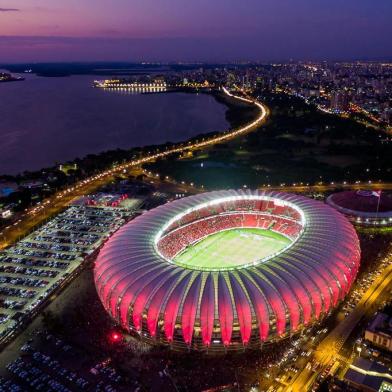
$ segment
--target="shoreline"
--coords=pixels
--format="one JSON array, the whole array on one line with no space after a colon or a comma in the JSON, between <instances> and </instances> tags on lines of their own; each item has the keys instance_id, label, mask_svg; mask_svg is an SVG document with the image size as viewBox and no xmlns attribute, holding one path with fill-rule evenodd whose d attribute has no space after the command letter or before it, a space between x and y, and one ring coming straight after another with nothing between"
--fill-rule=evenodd
<instances>
[{"instance_id":1,"label":"shoreline","mask_svg":"<svg viewBox=\"0 0 392 392\"><path fill-rule=\"evenodd\" d=\"M200 149L235 138L252 131L263 125L269 114L269 109L258 101L240 96L233 96L226 89L222 92L227 95L229 99L234 99L253 107L257 108L258 117L252 117L251 121L244 123L239 127L221 132L197 137L180 143L155 146L149 146L143 149L133 149L133 155L120 150L116 156L110 155L105 156L106 160L101 156L97 156L97 162L93 162L90 157L85 164L85 171L75 171L72 176L67 176L62 172L62 181L56 186L52 186L49 192L44 193L39 203L31 204L32 200L19 207L19 212L12 221L8 223L7 229L13 229L1 232L0 250L6 248L25 236L45 221L64 210L75 197L95 192L102 186L115 179L123 173L139 167L145 163L152 162L161 158L186 152ZM19 196L14 192L9 198L13 195Z\"/></svg>"},{"instance_id":2,"label":"shoreline","mask_svg":"<svg viewBox=\"0 0 392 392\"><path fill-rule=\"evenodd\" d=\"M96 152L88 152L80 158L76 157L67 161L57 162L54 165L42 167L36 170L30 171L27 169L14 174L6 173L0 173L0 179L5 178L9 180L21 178L31 178L39 176L44 171L56 171L59 165L71 165L84 160L90 156L97 157L115 152L132 153L133 150L141 150L148 149L151 147L163 148L164 147L188 142L198 138L209 136L227 131L227 129L220 131L208 131L199 133L191 138L175 141L167 141L163 143L155 144L146 144L124 149L119 147L114 149L107 149ZM230 111L241 106L236 100L228 99L222 92L211 89L207 90L209 91L197 89L174 88L167 91L146 93L144 94L171 94L175 93L198 94L206 94L212 96L216 102L225 106L225 119L229 126L229 131L242 122L240 121L233 121L230 115ZM30 174L27 176L24 174L26 173ZM11 81L3 81L7 83Z\"/></svg>"}]
</instances>

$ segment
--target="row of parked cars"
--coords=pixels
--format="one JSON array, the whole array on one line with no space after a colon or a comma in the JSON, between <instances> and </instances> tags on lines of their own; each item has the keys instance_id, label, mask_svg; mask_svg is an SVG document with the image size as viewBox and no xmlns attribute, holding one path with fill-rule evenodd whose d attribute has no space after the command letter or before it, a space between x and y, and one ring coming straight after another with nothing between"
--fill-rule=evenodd
<instances>
[{"instance_id":1,"label":"row of parked cars","mask_svg":"<svg viewBox=\"0 0 392 392\"><path fill-rule=\"evenodd\" d=\"M52 243L53 242L28 241L24 241L19 244L22 246L28 248L40 249L45 250L56 252L69 252L74 253L78 252L83 253L85 249L85 248L77 246L72 244L68 245L63 245L56 242Z\"/></svg>"},{"instance_id":2,"label":"row of parked cars","mask_svg":"<svg viewBox=\"0 0 392 392\"><path fill-rule=\"evenodd\" d=\"M9 318L9 315L2 313L0 313L0 324L7 322Z\"/></svg>"},{"instance_id":3,"label":"row of parked cars","mask_svg":"<svg viewBox=\"0 0 392 392\"><path fill-rule=\"evenodd\" d=\"M31 299L31 298L35 297L36 293L34 290L24 289L14 288L12 287L0 286L0 295L3 296L9 296L14 297L27 298Z\"/></svg>"},{"instance_id":4,"label":"row of parked cars","mask_svg":"<svg viewBox=\"0 0 392 392\"><path fill-rule=\"evenodd\" d=\"M6 265L0 265L0 273L7 274L19 275L32 276L42 277L55 278L58 274L60 272L51 270L38 268L28 268L20 266Z\"/></svg>"},{"instance_id":5,"label":"row of parked cars","mask_svg":"<svg viewBox=\"0 0 392 392\"><path fill-rule=\"evenodd\" d=\"M40 287L42 288L46 286L49 282L45 280L39 279L33 279L25 277L16 277L4 276L0 276L0 284L3 283L20 286L33 287Z\"/></svg>"},{"instance_id":6,"label":"row of parked cars","mask_svg":"<svg viewBox=\"0 0 392 392\"><path fill-rule=\"evenodd\" d=\"M0 253L0 294L2 298L0 302L0 309L9 316L0 326L0 338L8 338L14 329L24 320L28 320L29 315L33 311L52 294L54 290L63 284L81 264L87 254L91 254L110 233L121 226L132 212L128 211L118 211L113 208L103 208L84 206L72 206L10 248Z\"/></svg>"},{"instance_id":7,"label":"row of parked cars","mask_svg":"<svg viewBox=\"0 0 392 392\"><path fill-rule=\"evenodd\" d=\"M0 378L0 392L25 392L25 391L22 387L11 380L9 379L5 379L1 377Z\"/></svg>"},{"instance_id":8,"label":"row of parked cars","mask_svg":"<svg viewBox=\"0 0 392 392\"><path fill-rule=\"evenodd\" d=\"M15 376L23 381L27 385L29 389L37 391L54 392L73 392L64 385L36 366L28 362L23 360L22 358L18 358L18 359L11 363L7 365L6 369Z\"/></svg>"},{"instance_id":9,"label":"row of parked cars","mask_svg":"<svg viewBox=\"0 0 392 392\"><path fill-rule=\"evenodd\" d=\"M83 234L79 236L76 234L63 231L56 231L52 230L48 235L38 235L32 238L36 242L49 242L61 244L72 244L87 247L91 245L99 239L99 235L89 234Z\"/></svg>"},{"instance_id":10,"label":"row of parked cars","mask_svg":"<svg viewBox=\"0 0 392 392\"><path fill-rule=\"evenodd\" d=\"M44 267L49 268L60 269L64 270L69 266L70 262L64 262L49 260L42 258L37 259L26 257L20 257L16 255L0 257L0 263L15 264L23 265L27 267Z\"/></svg>"},{"instance_id":11,"label":"row of parked cars","mask_svg":"<svg viewBox=\"0 0 392 392\"><path fill-rule=\"evenodd\" d=\"M15 300L7 298L8 299L0 299L0 308L9 309L19 310L22 309L27 302L28 301L22 300Z\"/></svg>"},{"instance_id":12,"label":"row of parked cars","mask_svg":"<svg viewBox=\"0 0 392 392\"><path fill-rule=\"evenodd\" d=\"M38 258L71 261L75 259L75 255L54 251L55 252L43 251L31 247L31 250L24 247L23 244L18 244L18 246L7 251L9 253L17 255Z\"/></svg>"},{"instance_id":13,"label":"row of parked cars","mask_svg":"<svg viewBox=\"0 0 392 392\"><path fill-rule=\"evenodd\" d=\"M25 391L74 392L115 392L129 390L134 391L134 388L130 389L124 384L122 378L114 368L110 366L110 360L106 360L89 369L88 364L82 369L74 362L80 355L80 351L57 336L46 331L35 331L21 348L19 357L6 366L9 373L8 378L0 378L0 392L6 391L17 392ZM82 362L88 362L88 356Z\"/></svg>"}]
</instances>

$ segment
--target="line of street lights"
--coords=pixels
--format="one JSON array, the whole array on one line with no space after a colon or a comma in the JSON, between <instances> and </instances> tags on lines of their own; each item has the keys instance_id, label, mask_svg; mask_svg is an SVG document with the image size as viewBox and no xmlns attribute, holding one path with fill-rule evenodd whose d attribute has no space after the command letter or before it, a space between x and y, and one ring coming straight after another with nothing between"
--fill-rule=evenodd
<instances>
[{"instance_id":1,"label":"line of street lights","mask_svg":"<svg viewBox=\"0 0 392 392\"><path fill-rule=\"evenodd\" d=\"M206 140L198 141L193 143L190 141L185 145L182 143L175 145L163 152L149 153L145 156L122 164L93 176L83 180L76 184L58 193L51 200L47 200L27 211L25 215L30 215L34 216L41 212L52 204L57 200L58 201L62 199L70 193L94 182L133 167L173 154L201 148L234 138L241 134L248 132L259 125L261 125L269 113L268 108L258 101L232 94L226 88L222 88L223 92L227 95L238 100L254 105L258 108L260 112L257 118L253 121L242 127L233 130L229 130L214 136ZM4 236L4 231L1 231L0 236ZM23 219L19 219L19 223L23 223Z\"/></svg>"}]
</instances>

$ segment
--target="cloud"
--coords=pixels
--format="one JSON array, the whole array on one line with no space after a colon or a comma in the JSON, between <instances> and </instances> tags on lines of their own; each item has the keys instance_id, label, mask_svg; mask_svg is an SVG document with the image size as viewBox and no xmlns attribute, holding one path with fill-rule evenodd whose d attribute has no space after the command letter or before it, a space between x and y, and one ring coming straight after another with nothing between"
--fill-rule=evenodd
<instances>
[{"instance_id":1,"label":"cloud","mask_svg":"<svg viewBox=\"0 0 392 392\"><path fill-rule=\"evenodd\" d=\"M0 12L19 12L20 10L21 9L13 8L0 8Z\"/></svg>"},{"instance_id":2,"label":"cloud","mask_svg":"<svg viewBox=\"0 0 392 392\"><path fill-rule=\"evenodd\" d=\"M291 31L281 32L275 31L268 43L262 38L268 35L268 31L251 36L240 37L236 36L213 38L204 37L198 38L179 37L175 38L146 38L142 39L105 37L25 36L0 36L0 69L2 64L32 62L109 61L188 61L227 62L240 60L282 61L287 59L304 60L302 59L319 60L329 59L336 60L348 60L367 59L391 61L392 53L388 39L391 35L392 27L380 28L368 36L362 35L360 41L356 35L349 35L349 29L342 29L334 34L316 35L314 30L309 30L314 34L308 34L308 30L298 29L298 35L294 36Z\"/></svg>"}]
</instances>

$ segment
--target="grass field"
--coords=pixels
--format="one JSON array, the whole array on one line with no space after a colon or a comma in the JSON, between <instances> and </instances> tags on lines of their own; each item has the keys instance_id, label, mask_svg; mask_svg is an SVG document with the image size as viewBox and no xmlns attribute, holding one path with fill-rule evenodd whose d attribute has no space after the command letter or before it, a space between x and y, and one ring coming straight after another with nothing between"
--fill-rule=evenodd
<instances>
[{"instance_id":1,"label":"grass field","mask_svg":"<svg viewBox=\"0 0 392 392\"><path fill-rule=\"evenodd\" d=\"M220 269L232 268L257 261L277 252L287 246L291 241L284 236L271 231L254 228L240 228L228 230L213 234L209 236L197 243L187 248L181 253L177 255L173 260L179 264L195 268L207 268Z\"/></svg>"}]
</instances>

